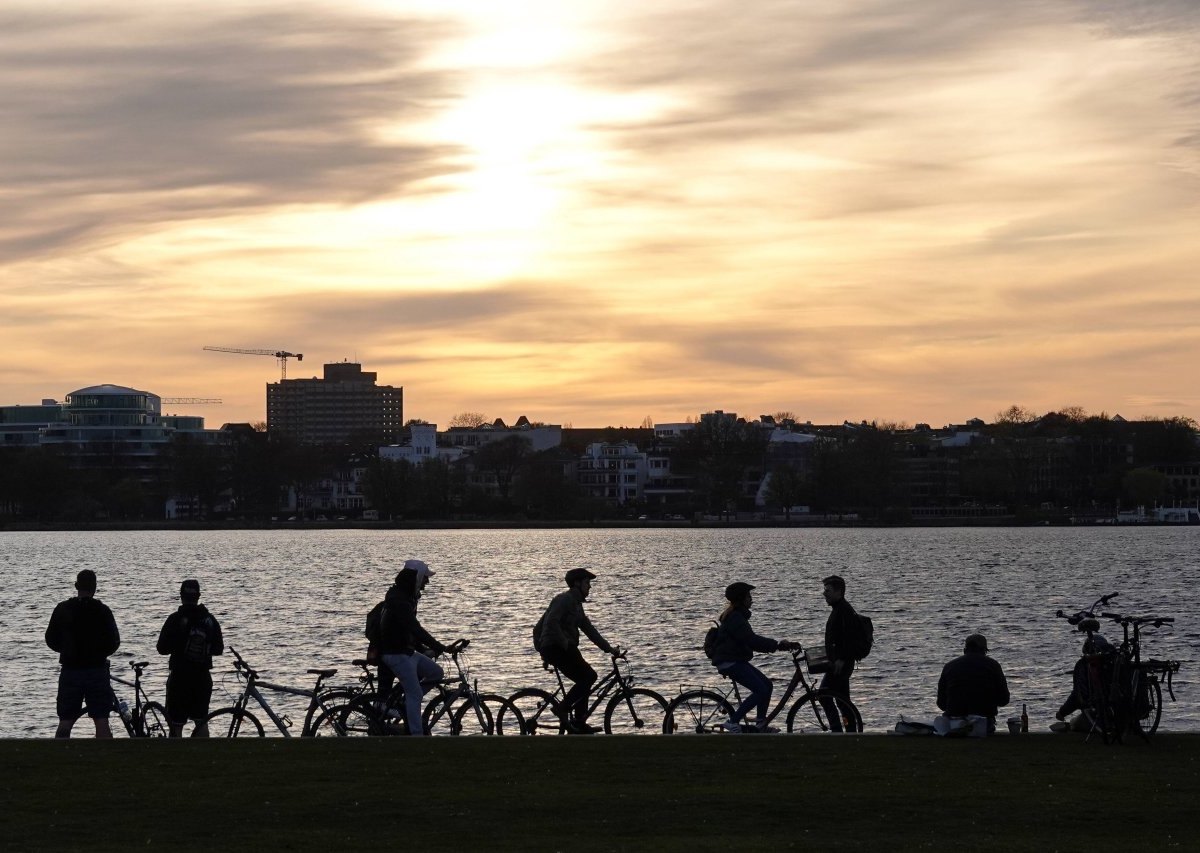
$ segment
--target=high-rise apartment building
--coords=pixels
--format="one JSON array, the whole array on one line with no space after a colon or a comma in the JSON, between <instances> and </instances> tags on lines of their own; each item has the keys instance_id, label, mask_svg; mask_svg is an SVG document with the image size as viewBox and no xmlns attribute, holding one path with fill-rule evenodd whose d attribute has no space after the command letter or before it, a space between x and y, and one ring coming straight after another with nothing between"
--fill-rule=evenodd
<instances>
[{"instance_id":1,"label":"high-rise apartment building","mask_svg":"<svg viewBox=\"0 0 1200 853\"><path fill-rule=\"evenodd\" d=\"M286 379L267 385L267 424L269 432L288 435L304 444L338 444L364 442L391 443L398 441L403 423L403 388L376 384L377 373L363 371L359 363L344 362L324 365L324 378Z\"/></svg>"}]
</instances>

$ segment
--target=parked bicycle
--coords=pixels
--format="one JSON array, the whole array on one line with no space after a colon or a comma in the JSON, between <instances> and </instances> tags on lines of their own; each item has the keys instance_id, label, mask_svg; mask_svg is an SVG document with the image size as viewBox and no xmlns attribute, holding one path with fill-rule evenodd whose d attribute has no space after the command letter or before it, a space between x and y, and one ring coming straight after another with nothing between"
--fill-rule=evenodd
<instances>
[{"instance_id":1,"label":"parked bicycle","mask_svg":"<svg viewBox=\"0 0 1200 853\"><path fill-rule=\"evenodd\" d=\"M426 734L457 736L489 735L498 733L496 720L501 716L512 723L509 733L521 733L525 724L519 710L506 698L498 694L479 692L477 679L472 680L466 652L471 640L459 639L447 646L446 651L454 665L456 674L429 685L435 693L424 706L421 723ZM350 701L328 709L313 724L318 735L329 732L339 736L383 736L407 734L409 730L404 715L406 705L403 687L398 685L382 703L374 694L365 694Z\"/></svg>"},{"instance_id":2,"label":"parked bicycle","mask_svg":"<svg viewBox=\"0 0 1200 853\"><path fill-rule=\"evenodd\" d=\"M129 737L166 737L170 734L164 705L149 699L142 685L142 672L149 665L149 661L136 661L128 664L133 671L133 682L110 673L110 681L133 689L134 703L132 708L127 701L118 697L114 689L113 693L113 708L117 713Z\"/></svg>"},{"instance_id":3,"label":"parked bicycle","mask_svg":"<svg viewBox=\"0 0 1200 853\"><path fill-rule=\"evenodd\" d=\"M863 731L862 718L857 708L848 698L828 690L821 689L807 680L803 665L809 665L809 658L802 648L791 649L794 671L788 685L763 723L766 727L784 711L799 687L800 695L790 707L786 716L787 733L828 732L854 733ZM729 678L730 687L725 689L697 688L684 690L669 703L661 731L666 734L704 734L725 732L735 709L742 702L741 687ZM814 654L811 664L819 670L818 657Z\"/></svg>"},{"instance_id":4,"label":"parked bicycle","mask_svg":"<svg viewBox=\"0 0 1200 853\"><path fill-rule=\"evenodd\" d=\"M1096 636L1100 626L1095 609L1109 604L1119 594L1113 593L1099 598L1089 607L1069 616L1060 610L1055 614L1086 633L1085 651L1072 671L1072 687L1078 704L1089 726L1088 738L1099 734L1106 743L1121 742L1126 733L1134 732L1146 740L1157 731L1162 715L1162 684L1166 684L1168 695L1174 700L1173 677L1181 665L1175 660L1141 659L1141 635L1144 628L1156 628L1174 623L1173 617L1131 616L1102 611L1098 617L1112 620L1122 626L1123 638L1119 647L1097 643Z\"/></svg>"},{"instance_id":5,"label":"parked bicycle","mask_svg":"<svg viewBox=\"0 0 1200 853\"><path fill-rule=\"evenodd\" d=\"M603 717L603 731L607 734L654 734L662 731L668 704L662 695L651 689L636 686L626 652L618 649L611 656L611 669L595 683L585 700L588 717L607 701ZM523 729L525 734L562 734L565 730L561 704L567 692L561 673L550 664L544 664L544 668L553 671L558 681L557 689L552 693L539 688L525 688L514 693L508 698L515 713L502 711L497 718L498 733L507 734Z\"/></svg>"},{"instance_id":6,"label":"parked bicycle","mask_svg":"<svg viewBox=\"0 0 1200 853\"><path fill-rule=\"evenodd\" d=\"M212 737L265 737L265 729L262 723L248 708L250 701L254 700L284 737L291 737L292 721L288 715L276 713L258 688L263 688L281 693L309 698L304 725L300 736L314 736L316 726L307 721L315 720L333 703L341 701L332 691L323 690L323 682L336 674L338 669L307 669L308 674L317 676L313 689L298 688L266 682L260 679L259 672L250 666L232 646L228 649L234 657L235 673L243 686L233 705L211 712L207 718Z\"/></svg>"}]
</instances>

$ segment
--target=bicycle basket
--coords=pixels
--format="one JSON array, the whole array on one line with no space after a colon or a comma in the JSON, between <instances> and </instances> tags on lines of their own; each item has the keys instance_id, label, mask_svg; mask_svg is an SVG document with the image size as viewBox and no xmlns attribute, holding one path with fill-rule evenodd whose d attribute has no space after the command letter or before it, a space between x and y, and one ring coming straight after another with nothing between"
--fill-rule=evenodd
<instances>
[{"instance_id":1,"label":"bicycle basket","mask_svg":"<svg viewBox=\"0 0 1200 853\"><path fill-rule=\"evenodd\" d=\"M814 675L828 673L831 668L831 664L828 658L827 650L824 645L805 646L805 659L809 673Z\"/></svg>"}]
</instances>

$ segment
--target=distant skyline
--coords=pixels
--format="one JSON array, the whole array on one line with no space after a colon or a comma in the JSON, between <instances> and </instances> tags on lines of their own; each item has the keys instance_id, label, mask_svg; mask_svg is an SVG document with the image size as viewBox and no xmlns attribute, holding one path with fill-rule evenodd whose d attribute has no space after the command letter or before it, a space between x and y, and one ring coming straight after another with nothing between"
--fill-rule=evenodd
<instances>
[{"instance_id":1,"label":"distant skyline","mask_svg":"<svg viewBox=\"0 0 1200 853\"><path fill-rule=\"evenodd\" d=\"M789 409L805 420L958 423L1020 405L1040 413L1069 406L1128 417L1200 416L1195 367L1200 361L1200 4L1192 0L1023 0L991 5L962 0L660 0L656 3L391 0L88 3L17 0L0 8L0 354L0 404L33 403L102 382L129 385L167 397L221 397L223 406L171 408L219 422L265 420L265 385L280 378L274 359L202 351L206 345L304 352L288 377L320 376L322 363L353 360L405 392L404 416L445 424L457 412L593 426L679 421L718 408L749 417Z\"/></svg>"}]
</instances>

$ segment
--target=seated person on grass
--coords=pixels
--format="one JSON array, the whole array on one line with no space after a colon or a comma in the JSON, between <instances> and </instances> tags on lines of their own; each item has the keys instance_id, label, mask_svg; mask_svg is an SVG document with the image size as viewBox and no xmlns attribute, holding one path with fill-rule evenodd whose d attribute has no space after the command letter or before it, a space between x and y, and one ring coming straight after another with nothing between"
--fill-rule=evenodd
<instances>
[{"instance_id":1,"label":"seated person on grass","mask_svg":"<svg viewBox=\"0 0 1200 853\"><path fill-rule=\"evenodd\" d=\"M964 654L950 661L944 666L938 683L937 704L947 718L954 719L975 715L987 717L987 731L989 735L995 733L995 720L999 707L1009 704L1010 698L1006 678L999 663L987 655L987 639L981 634L972 634L965 639Z\"/></svg>"}]
</instances>

